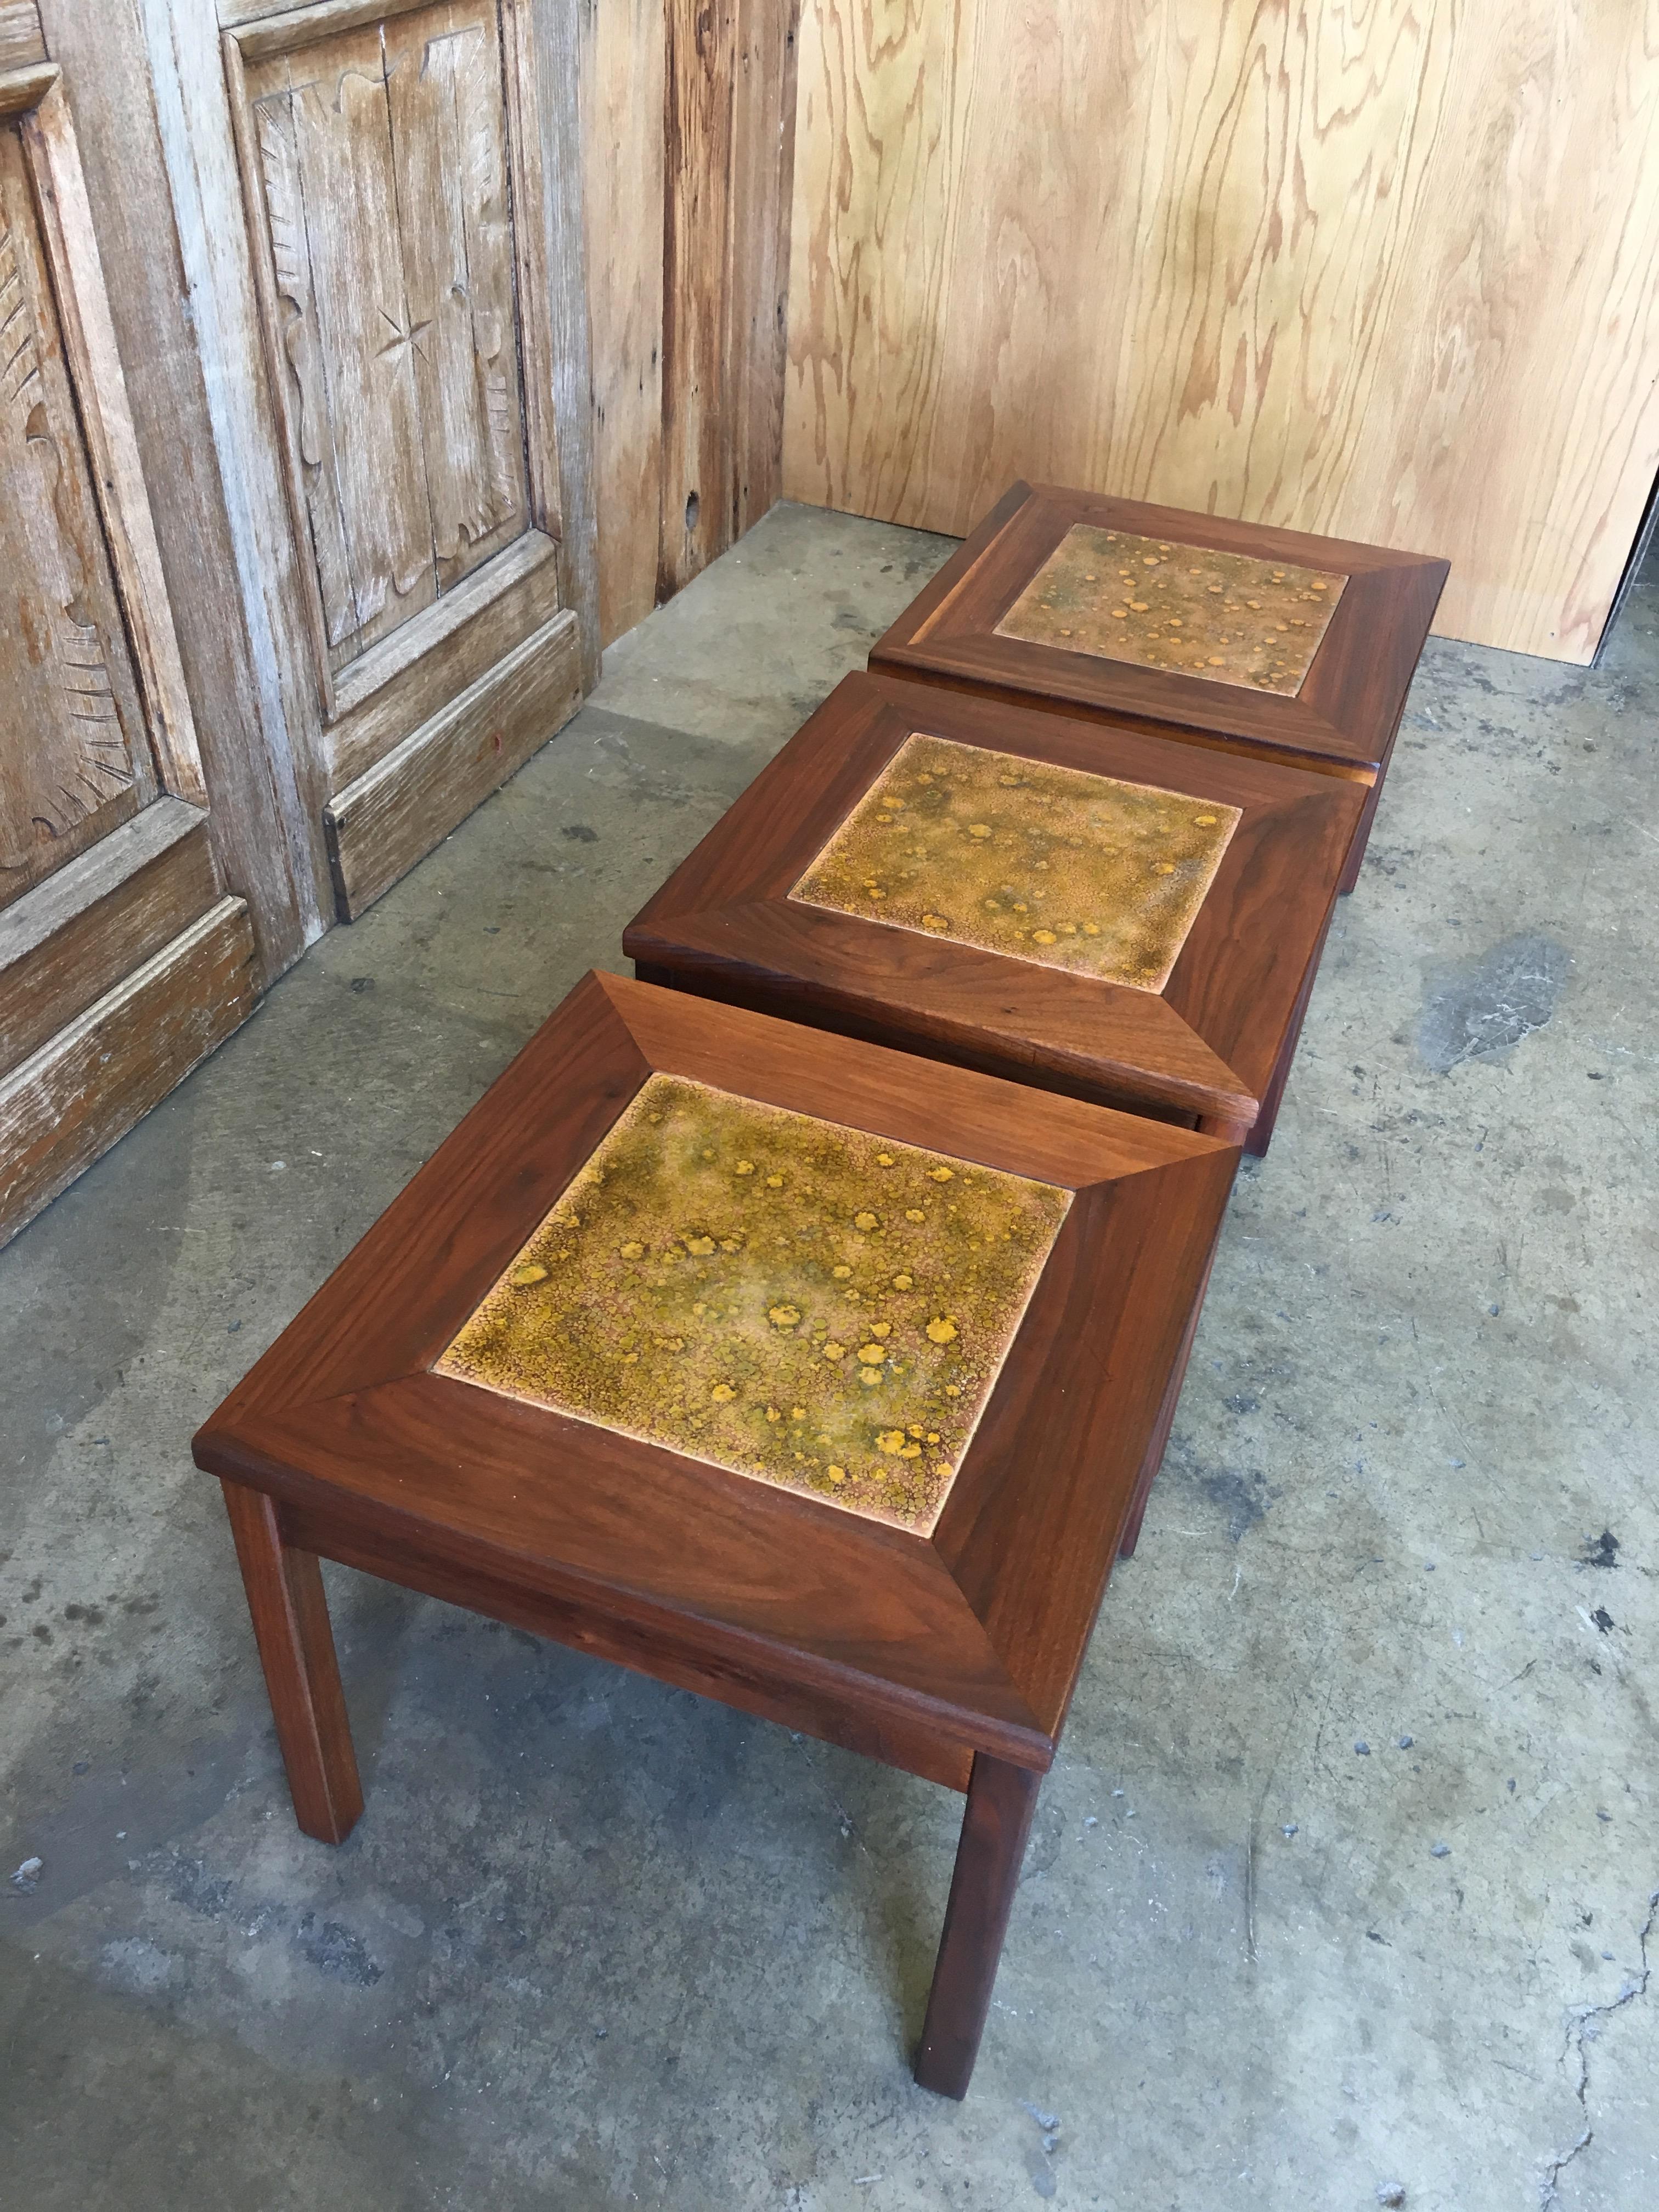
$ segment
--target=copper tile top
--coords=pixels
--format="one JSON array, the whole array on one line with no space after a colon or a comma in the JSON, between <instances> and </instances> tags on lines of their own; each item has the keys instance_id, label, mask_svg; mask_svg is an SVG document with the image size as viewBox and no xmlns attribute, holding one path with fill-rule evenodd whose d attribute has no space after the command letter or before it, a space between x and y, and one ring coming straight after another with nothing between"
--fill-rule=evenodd
<instances>
[{"instance_id":1,"label":"copper tile top","mask_svg":"<svg viewBox=\"0 0 1659 2212\"><path fill-rule=\"evenodd\" d=\"M652 1076L441 1357L437 1370L922 1534L931 1531L1071 1200L1066 1191L659 1073Z\"/></svg>"},{"instance_id":2,"label":"copper tile top","mask_svg":"<svg viewBox=\"0 0 1659 2212\"><path fill-rule=\"evenodd\" d=\"M1237 807L917 733L911 735L793 888L792 898L1008 956L1157 993L1164 987L1241 815Z\"/></svg>"},{"instance_id":3,"label":"copper tile top","mask_svg":"<svg viewBox=\"0 0 1659 2212\"><path fill-rule=\"evenodd\" d=\"M1073 526L996 628L999 635L1146 667L1288 696L1299 692L1346 580L1345 576L1084 525Z\"/></svg>"}]
</instances>

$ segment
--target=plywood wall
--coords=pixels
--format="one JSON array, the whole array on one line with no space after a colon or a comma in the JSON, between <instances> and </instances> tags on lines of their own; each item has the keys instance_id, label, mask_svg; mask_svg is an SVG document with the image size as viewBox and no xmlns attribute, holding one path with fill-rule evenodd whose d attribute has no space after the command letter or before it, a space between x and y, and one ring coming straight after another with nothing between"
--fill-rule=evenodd
<instances>
[{"instance_id":1,"label":"plywood wall","mask_svg":"<svg viewBox=\"0 0 1659 2212\"><path fill-rule=\"evenodd\" d=\"M593 368L602 633L607 642L673 594L765 512L781 492L782 392L795 91L797 0L599 0L585 23L583 98L588 276Z\"/></svg>"},{"instance_id":2,"label":"plywood wall","mask_svg":"<svg viewBox=\"0 0 1659 2212\"><path fill-rule=\"evenodd\" d=\"M1573 661L1593 653L1659 465L1659 0L805 0L801 32L783 481L787 496L959 533L1018 475L1446 555L1453 564L1437 625L1444 634Z\"/></svg>"}]
</instances>

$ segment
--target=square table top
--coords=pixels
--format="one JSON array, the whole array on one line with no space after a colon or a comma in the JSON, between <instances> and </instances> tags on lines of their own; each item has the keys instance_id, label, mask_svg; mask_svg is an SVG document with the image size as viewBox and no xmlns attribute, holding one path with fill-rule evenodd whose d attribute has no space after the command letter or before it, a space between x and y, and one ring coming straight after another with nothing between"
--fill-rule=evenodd
<instances>
[{"instance_id":1,"label":"square table top","mask_svg":"<svg viewBox=\"0 0 1659 2212\"><path fill-rule=\"evenodd\" d=\"M1143 724L1088 721L876 674L848 678L649 902L624 934L624 948L646 969L769 1011L805 1010L814 1020L1107 1102L1250 1125L1272 1082L1322 941L1365 794L1351 781L1184 744Z\"/></svg>"},{"instance_id":2,"label":"square table top","mask_svg":"<svg viewBox=\"0 0 1659 2212\"><path fill-rule=\"evenodd\" d=\"M1213 1139L609 975L587 975L196 1437L197 1464L275 1498L285 1541L448 1598L961 1785L975 1750L1040 1769L1048 1765L1238 1157Z\"/></svg>"},{"instance_id":3,"label":"square table top","mask_svg":"<svg viewBox=\"0 0 1659 2212\"><path fill-rule=\"evenodd\" d=\"M1372 781L1384 763L1449 568L1440 559L1083 492L1017 483L872 650L871 669L986 689L1073 711L1118 712L1167 725L1200 739Z\"/></svg>"}]
</instances>

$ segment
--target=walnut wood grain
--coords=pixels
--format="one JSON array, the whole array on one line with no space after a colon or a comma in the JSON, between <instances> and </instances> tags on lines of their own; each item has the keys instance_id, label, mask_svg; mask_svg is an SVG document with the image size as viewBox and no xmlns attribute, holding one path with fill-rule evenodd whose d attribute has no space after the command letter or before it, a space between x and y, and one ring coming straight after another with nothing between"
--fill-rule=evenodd
<instances>
[{"instance_id":1,"label":"walnut wood grain","mask_svg":"<svg viewBox=\"0 0 1659 2212\"><path fill-rule=\"evenodd\" d=\"M243 1557L301 1821L323 1834L350 1817L345 1734L312 1606L315 1559L328 1556L968 1790L967 1816L918 2077L952 2095L964 2090L982 2026L1037 1782L1048 1766L1183 1341L1238 1153L1198 1134L942 1066L918 1084L912 1058L610 976L589 975L196 1437L197 1462L263 1508ZM653 1071L1058 1186L1073 1195L931 1538L432 1370L458 1330Z\"/></svg>"},{"instance_id":2,"label":"walnut wood grain","mask_svg":"<svg viewBox=\"0 0 1659 2212\"><path fill-rule=\"evenodd\" d=\"M1119 1538L1119 1556L1125 1559L1134 1554L1153 1483L1161 1467L1190 1359L1221 1232L1218 1225L1173 1364L1170 1368L1164 1397L1137 1480L1131 1508Z\"/></svg>"},{"instance_id":3,"label":"walnut wood grain","mask_svg":"<svg viewBox=\"0 0 1659 2212\"><path fill-rule=\"evenodd\" d=\"M1107 1103L1250 1127L1289 1046L1362 802L1348 781L1190 746L1144 724L1080 720L882 676L848 678L629 925L623 948L651 978ZM791 900L789 889L915 731L1237 806L1243 815L1162 993L1035 964L977 947Z\"/></svg>"},{"instance_id":4,"label":"walnut wood grain","mask_svg":"<svg viewBox=\"0 0 1659 2212\"><path fill-rule=\"evenodd\" d=\"M1652 378L1651 335L1659 289L1659 149L1643 96L1653 69L1652 18L1640 7L1586 14L1558 3L1476 11L1444 0L1404 10L1336 3L1310 10L1224 0L1193 15L1173 0L1122 0L1012 11L992 0L950 0L902 9L818 0L804 25L786 453L788 497L957 534L1018 474L1080 483L1188 508L1447 553L1454 572L1437 622L1443 635L1582 663L1592 657L1659 462L1659 387ZM1424 335L1422 302L1456 351Z\"/></svg>"},{"instance_id":5,"label":"walnut wood grain","mask_svg":"<svg viewBox=\"0 0 1659 2212\"><path fill-rule=\"evenodd\" d=\"M907 1058L610 978L587 978L203 1431L198 1457L216 1473L267 1488L306 1517L308 1541L326 1551L325 1516L337 1510L390 1561L402 1542L586 1613L629 1620L645 1650L701 1643L821 1697L834 1694L886 1723L1036 1767L1046 1766L1070 1681L1064 1638L1085 1639L1237 1155L1203 1137L951 1070L920 1087ZM902 1142L948 1143L955 1156L1059 1182L1079 1193L969 1449L933 1543L427 1370L653 1066L805 1113L824 1110ZM994 1559L1012 1575L1031 1510L1020 1430L1048 1396L1043 1484L1066 1490L1080 1534L1060 1561L1020 1576L1031 1597L1030 1630L981 1626L996 1611ZM1153 1247L1144 1276L1130 1248ZM1079 1370L1070 1349L1095 1347Z\"/></svg>"},{"instance_id":6,"label":"walnut wood grain","mask_svg":"<svg viewBox=\"0 0 1659 2212\"><path fill-rule=\"evenodd\" d=\"M331 1844L343 1842L362 1810L362 1796L317 1557L286 1541L271 1498L232 1482L222 1485L299 1827L313 1838Z\"/></svg>"},{"instance_id":7,"label":"walnut wood grain","mask_svg":"<svg viewBox=\"0 0 1659 2212\"><path fill-rule=\"evenodd\" d=\"M967 2094L990 2006L995 1978L1036 1803L1036 1778L981 1753L974 1760L964 1818L923 2030L915 2060L915 2077L921 2087L959 2100Z\"/></svg>"},{"instance_id":8,"label":"walnut wood grain","mask_svg":"<svg viewBox=\"0 0 1659 2212\"><path fill-rule=\"evenodd\" d=\"M358 1526L333 1504L319 1510L284 1503L280 1519L288 1541L346 1565L683 1688L952 1789L965 1791L974 1754L969 1746L947 1740L897 1708L851 1707L845 1699L810 1682L790 1682L734 1641L715 1651L706 1637L678 1638L659 1622L637 1623L611 1611L516 1578L500 1579L457 1562L443 1548L425 1547L403 1529L389 1541Z\"/></svg>"},{"instance_id":9,"label":"walnut wood grain","mask_svg":"<svg viewBox=\"0 0 1659 2212\"><path fill-rule=\"evenodd\" d=\"M1200 743L1375 781L1383 769L1448 568L1442 560L1046 485L1017 485L872 648L871 668L957 684L1069 714L1082 711L1132 717L1166 726ZM998 636L995 627L1075 523L1334 572L1347 580L1309 674L1293 697Z\"/></svg>"}]
</instances>

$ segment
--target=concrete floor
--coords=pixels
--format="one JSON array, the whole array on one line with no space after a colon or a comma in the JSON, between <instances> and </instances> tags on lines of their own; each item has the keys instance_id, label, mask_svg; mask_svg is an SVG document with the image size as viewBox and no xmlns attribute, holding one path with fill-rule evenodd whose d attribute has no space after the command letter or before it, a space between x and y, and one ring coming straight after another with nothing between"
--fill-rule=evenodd
<instances>
[{"instance_id":1,"label":"concrete floor","mask_svg":"<svg viewBox=\"0 0 1659 2212\"><path fill-rule=\"evenodd\" d=\"M946 1792L342 1571L330 1578L368 1809L337 1851L293 1828L216 1488L189 1467L188 1436L589 963L617 967L622 924L949 550L943 540L786 507L613 652L595 702L368 918L325 939L213 1060L0 1256L0 2203L31 2212L538 2208L880 2212L900 2207L1370 2208L1636 2211L1659 2203L1655 1640L1653 818L1659 578L1635 598L1595 673L1437 642L1425 655L1362 885L1339 914L1272 1158L1241 1176L1173 1442L1138 1556L1115 1577L1036 1826L974 2090L957 2108L908 2080L960 1808ZM32 1891L3 1879L30 1855L45 1862Z\"/></svg>"}]
</instances>

